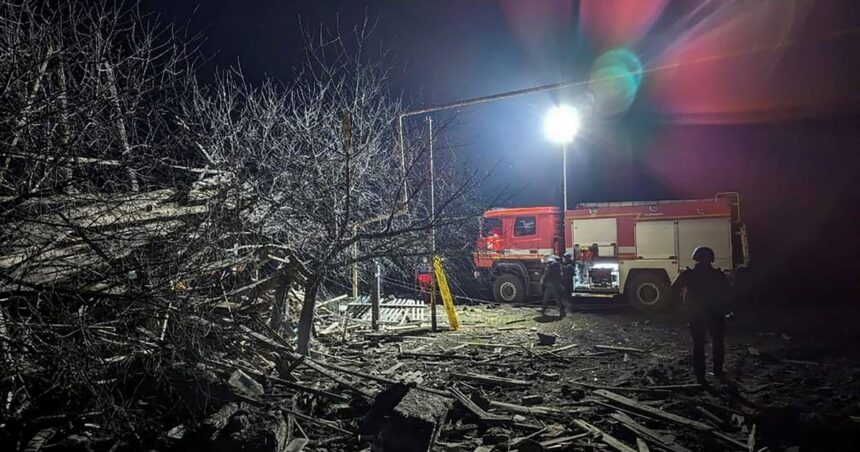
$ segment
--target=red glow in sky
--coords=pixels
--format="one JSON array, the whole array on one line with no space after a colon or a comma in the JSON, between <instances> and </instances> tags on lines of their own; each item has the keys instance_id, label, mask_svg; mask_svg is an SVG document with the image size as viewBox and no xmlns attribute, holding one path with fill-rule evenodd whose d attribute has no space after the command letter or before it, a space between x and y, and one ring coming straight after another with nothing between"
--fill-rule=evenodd
<instances>
[{"instance_id":1,"label":"red glow in sky","mask_svg":"<svg viewBox=\"0 0 860 452\"><path fill-rule=\"evenodd\" d=\"M660 15L668 0L582 0L580 8L580 26L583 33L590 38L596 48L602 51L627 45L636 41L644 36Z\"/></svg>"},{"instance_id":2,"label":"red glow in sky","mask_svg":"<svg viewBox=\"0 0 860 452\"><path fill-rule=\"evenodd\" d=\"M840 13L848 2L798 0L762 0L728 4L694 27L681 35L660 55L645 67L653 72L646 77L653 98L658 106L681 122L700 123L741 123L767 121L817 115L847 107L860 101L860 89L855 82L856 76L846 61L860 57L860 41Z\"/></svg>"}]
</instances>

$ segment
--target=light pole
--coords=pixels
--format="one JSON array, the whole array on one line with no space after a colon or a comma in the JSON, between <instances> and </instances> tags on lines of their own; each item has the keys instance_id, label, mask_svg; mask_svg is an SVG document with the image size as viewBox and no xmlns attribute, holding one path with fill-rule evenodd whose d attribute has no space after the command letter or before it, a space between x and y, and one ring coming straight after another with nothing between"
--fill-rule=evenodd
<instances>
[{"instance_id":1,"label":"light pole","mask_svg":"<svg viewBox=\"0 0 860 452\"><path fill-rule=\"evenodd\" d=\"M567 146L573 139L576 135L579 129L581 121L580 116L576 109L570 106L561 104L554 107L546 114L544 125L544 132L549 140L562 145L563 161L562 169L563 173L563 207L566 212L568 199L567 195Z\"/></svg>"}]
</instances>

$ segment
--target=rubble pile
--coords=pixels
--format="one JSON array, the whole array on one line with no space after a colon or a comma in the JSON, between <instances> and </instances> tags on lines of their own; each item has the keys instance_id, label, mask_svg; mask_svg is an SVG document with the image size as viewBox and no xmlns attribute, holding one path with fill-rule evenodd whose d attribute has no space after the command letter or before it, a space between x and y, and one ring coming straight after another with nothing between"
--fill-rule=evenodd
<instances>
[{"instance_id":1,"label":"rubble pile","mask_svg":"<svg viewBox=\"0 0 860 452\"><path fill-rule=\"evenodd\" d=\"M536 316L537 309L487 306L461 308L462 330L427 335L426 323L396 326L379 334L363 327L321 337L314 356L321 365L347 379L350 393L361 402L317 406L315 417L337 422L344 429L353 429L376 450L460 450L467 451L516 450L777 450L799 446L801 450L842 450L860 435L856 394L860 388L856 362L819 351L816 361L799 359L779 346L745 336L730 341L728 365L732 379L703 387L693 383L684 323L653 324L648 320L578 313L562 321ZM362 441L320 445L313 438L309 444L316 450L358 450L366 447ZM815 379L821 386L791 386L804 379ZM391 422L404 434L392 436ZM423 408L415 410L416 398Z\"/></svg>"},{"instance_id":2,"label":"rubble pile","mask_svg":"<svg viewBox=\"0 0 860 452\"><path fill-rule=\"evenodd\" d=\"M858 379L850 379L851 365L833 366L777 351L768 343L731 342L728 364L736 381L703 387L692 383L682 328L651 324L647 321L579 313L560 321L539 316L533 307L460 306L461 329L430 333L428 314L418 315L413 301L390 298L381 303L382 330L374 332L366 318L366 298L333 297L319 303L315 340L309 357L294 353L290 331L276 331L267 323L272 311L260 308L256 297L245 296L212 310L206 316L192 315L175 323L188 334L172 331L160 340L157 325L118 333L119 322L90 323L83 327L68 320L69 341L87 345L100 365L74 369L76 381L50 381L60 373L43 361L17 366L14 377L4 379L3 442L17 449L37 450L47 445L80 450L129 450L151 447L160 450L492 451L607 450L629 451L772 450L801 445L816 450L835 450L856 436ZM789 383L816 376L836 403L818 408L818 424L809 423L807 408L785 404ZM21 348L42 346L38 333L15 352L27 354ZM827 432L832 419L839 419L840 436ZM793 422L798 432L785 433L784 426ZM302 294L292 291L292 309ZM826 386L834 378L842 385ZM446 325L441 311L437 323Z\"/></svg>"},{"instance_id":3,"label":"rubble pile","mask_svg":"<svg viewBox=\"0 0 860 452\"><path fill-rule=\"evenodd\" d=\"M248 414L236 397L259 397L263 388L254 379L289 367L292 350L289 337L303 300L303 267L286 252L247 245L228 237L230 229L223 227L238 204L216 200L227 181L218 176L195 181L184 190L166 189L126 194L76 193L29 199L3 199L5 225L0 250L0 410L0 450L39 450L45 446L86 450L135 449L155 445L171 445L183 437L232 428L242 443L255 443L283 424L283 418L257 406L257 417L273 428L230 425Z\"/></svg>"}]
</instances>

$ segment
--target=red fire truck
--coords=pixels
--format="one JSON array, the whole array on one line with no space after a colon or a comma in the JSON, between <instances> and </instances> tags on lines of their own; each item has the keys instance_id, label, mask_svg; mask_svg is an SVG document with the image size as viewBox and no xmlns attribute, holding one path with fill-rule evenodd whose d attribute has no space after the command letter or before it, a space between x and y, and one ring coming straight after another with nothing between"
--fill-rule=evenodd
<instances>
[{"instance_id":1,"label":"red fire truck","mask_svg":"<svg viewBox=\"0 0 860 452\"><path fill-rule=\"evenodd\" d=\"M749 257L745 227L740 218L740 201L737 193L721 193L710 199L630 202L584 203L561 214L561 209L552 207L508 208L492 209L483 213L474 261L477 271L492 281L494 299L500 302L523 302L526 298L542 295L540 280L543 259L551 255L571 254L574 261L573 281L569 282L574 295L612 297L624 294L634 306L643 311L655 312L669 308L673 298L669 289L670 283L684 267L692 266L691 253L698 246L709 246L716 252L715 266L727 272L732 272L748 264Z\"/></svg>"}]
</instances>

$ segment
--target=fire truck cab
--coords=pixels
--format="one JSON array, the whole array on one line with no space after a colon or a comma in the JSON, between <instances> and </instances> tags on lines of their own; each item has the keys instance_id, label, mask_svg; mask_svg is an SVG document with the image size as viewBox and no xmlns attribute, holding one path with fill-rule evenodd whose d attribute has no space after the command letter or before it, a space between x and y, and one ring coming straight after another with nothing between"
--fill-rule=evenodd
<instances>
[{"instance_id":1,"label":"fire truck cab","mask_svg":"<svg viewBox=\"0 0 860 452\"><path fill-rule=\"evenodd\" d=\"M613 297L622 293L638 309L651 312L661 311L671 306L673 299L669 286L681 270L692 266L691 253L697 246L709 246L715 251L716 259L714 265L728 273L748 264L748 253L745 227L741 221L739 196L735 193L723 193L711 199L578 204L575 209L563 213L558 208L544 207L491 209L483 215L474 260L476 268L492 281L494 298L500 302L523 302L526 298L542 295L540 280L543 260L548 256L569 253L573 259L572 281L567 281L573 295Z\"/></svg>"}]
</instances>

